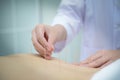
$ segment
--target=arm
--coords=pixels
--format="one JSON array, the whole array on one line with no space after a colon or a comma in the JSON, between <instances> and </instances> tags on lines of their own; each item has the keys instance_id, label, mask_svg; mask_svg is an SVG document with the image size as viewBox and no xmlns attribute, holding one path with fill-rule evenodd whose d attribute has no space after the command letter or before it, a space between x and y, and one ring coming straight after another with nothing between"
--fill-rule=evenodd
<instances>
[{"instance_id":1,"label":"arm","mask_svg":"<svg viewBox=\"0 0 120 80\"><path fill-rule=\"evenodd\" d=\"M91 68L87 68L71 65L66 63L55 59L50 60L46 60L38 56L30 54L20 54L22 55L17 55L2 57L0 57L0 80L66 80L64 79L71 80L89 80L92 76L94 73L98 71L99 70Z\"/></svg>"},{"instance_id":2,"label":"arm","mask_svg":"<svg viewBox=\"0 0 120 80\"><path fill-rule=\"evenodd\" d=\"M73 39L74 39L75 35L77 35L80 30L80 27L82 27L84 22L85 12L85 4L84 0L62 0L62 1L59 7L57 14L54 19L53 22L52 26L53 25L59 24L63 25L63 26L65 29L67 33L66 40L61 41L63 42L57 42L59 43L55 44L55 51L57 51L57 52L62 50L65 46L67 44Z\"/></svg>"},{"instance_id":3,"label":"arm","mask_svg":"<svg viewBox=\"0 0 120 80\"><path fill-rule=\"evenodd\" d=\"M69 43L80 30L79 28L82 26L84 19L84 0L62 0L62 2L59 9L58 8L58 12L55 18L54 19L52 26L44 25L43 24L39 25L36 26L34 30L33 28L32 37L32 41L35 48L40 54L40 55L46 59L50 59L51 57L52 52L55 50L55 52L61 51L65 46L65 44ZM55 44L55 48L54 46Z\"/></svg>"}]
</instances>

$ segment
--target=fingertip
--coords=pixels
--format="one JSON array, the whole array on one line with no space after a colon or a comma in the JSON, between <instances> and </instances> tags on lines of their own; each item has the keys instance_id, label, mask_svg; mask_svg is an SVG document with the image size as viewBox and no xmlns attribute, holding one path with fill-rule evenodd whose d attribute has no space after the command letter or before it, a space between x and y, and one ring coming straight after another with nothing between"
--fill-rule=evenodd
<instances>
[{"instance_id":1,"label":"fingertip","mask_svg":"<svg viewBox=\"0 0 120 80\"><path fill-rule=\"evenodd\" d=\"M51 58L52 57L48 54L46 54L45 57L45 59L50 60Z\"/></svg>"}]
</instances>

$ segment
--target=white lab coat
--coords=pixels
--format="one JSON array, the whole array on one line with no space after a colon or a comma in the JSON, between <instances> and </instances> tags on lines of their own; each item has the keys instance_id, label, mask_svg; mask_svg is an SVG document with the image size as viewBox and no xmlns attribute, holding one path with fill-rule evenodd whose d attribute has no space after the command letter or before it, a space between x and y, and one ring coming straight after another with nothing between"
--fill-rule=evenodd
<instances>
[{"instance_id":1,"label":"white lab coat","mask_svg":"<svg viewBox=\"0 0 120 80\"><path fill-rule=\"evenodd\" d=\"M80 30L82 30L82 41L81 58L79 59L83 60L85 59L92 54L99 50L111 50L120 49L120 0L62 0L62 1L58 10L58 12L54 19L54 20L52 25L59 24L65 25L64 26L67 32L67 38L65 41L56 43L55 46L55 51L61 51L64 47L67 44L73 39L75 35L77 35Z\"/></svg>"}]
</instances>

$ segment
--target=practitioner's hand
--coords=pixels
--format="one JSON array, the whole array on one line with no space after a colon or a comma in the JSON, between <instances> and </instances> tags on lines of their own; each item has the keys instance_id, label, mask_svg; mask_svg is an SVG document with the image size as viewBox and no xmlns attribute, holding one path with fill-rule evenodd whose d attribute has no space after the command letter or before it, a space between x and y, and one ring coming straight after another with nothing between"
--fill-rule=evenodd
<instances>
[{"instance_id":1,"label":"practitioner's hand","mask_svg":"<svg viewBox=\"0 0 120 80\"><path fill-rule=\"evenodd\" d=\"M33 29L32 34L32 41L35 48L39 53L40 55L46 59L51 59L51 55L54 49L54 44L59 41L66 38L63 37L67 37L62 34L65 34L65 30L64 30L62 26L61 28L61 25L50 26L41 24L42 25L38 25L34 28L36 29Z\"/></svg>"},{"instance_id":2,"label":"practitioner's hand","mask_svg":"<svg viewBox=\"0 0 120 80\"><path fill-rule=\"evenodd\" d=\"M103 50L99 51L95 54L91 56L85 60L80 63L79 65L84 66L95 68L102 68L108 65L116 60L120 58L120 50Z\"/></svg>"},{"instance_id":3,"label":"practitioner's hand","mask_svg":"<svg viewBox=\"0 0 120 80\"><path fill-rule=\"evenodd\" d=\"M38 25L34 28L36 29L33 29L32 34L32 41L35 48L39 53L41 56L47 59L50 59L51 58L51 54L54 49L54 45L53 47L55 38L54 32L55 33L53 29L52 31L52 27L49 27L51 26L40 24L42 25Z\"/></svg>"}]
</instances>

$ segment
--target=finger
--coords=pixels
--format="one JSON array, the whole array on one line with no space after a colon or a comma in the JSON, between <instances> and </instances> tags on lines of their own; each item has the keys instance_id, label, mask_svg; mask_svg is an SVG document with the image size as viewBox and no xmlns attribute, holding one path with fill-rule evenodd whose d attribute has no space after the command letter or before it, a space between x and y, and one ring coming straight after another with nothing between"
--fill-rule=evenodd
<instances>
[{"instance_id":1,"label":"finger","mask_svg":"<svg viewBox=\"0 0 120 80\"><path fill-rule=\"evenodd\" d=\"M51 31L49 27L51 26L47 25L45 26L49 26L47 30L46 28L46 32L45 36L47 39L48 45L49 43L49 47L48 51L51 52L54 50L54 42L55 38L54 40L54 35ZM47 34L49 35L46 35Z\"/></svg>"},{"instance_id":2,"label":"finger","mask_svg":"<svg viewBox=\"0 0 120 80\"><path fill-rule=\"evenodd\" d=\"M40 54L38 55L44 58L44 54L42 52L41 53L39 49L35 47L35 50Z\"/></svg>"},{"instance_id":3,"label":"finger","mask_svg":"<svg viewBox=\"0 0 120 80\"><path fill-rule=\"evenodd\" d=\"M54 49L53 42L52 44L53 40L51 39L53 39L49 34L48 39L48 43L50 47L51 48L47 49L47 55L51 56Z\"/></svg>"},{"instance_id":4,"label":"finger","mask_svg":"<svg viewBox=\"0 0 120 80\"><path fill-rule=\"evenodd\" d=\"M85 60L80 63L85 64L86 64L94 61L102 57L102 54L100 53L95 53L97 54L93 54L93 55L89 57Z\"/></svg>"},{"instance_id":5,"label":"finger","mask_svg":"<svg viewBox=\"0 0 120 80\"><path fill-rule=\"evenodd\" d=\"M46 52L45 48L44 48L38 43L35 32L33 29L32 36L32 41L35 48L41 55L45 54Z\"/></svg>"},{"instance_id":6,"label":"finger","mask_svg":"<svg viewBox=\"0 0 120 80\"><path fill-rule=\"evenodd\" d=\"M50 60L51 59L51 55L48 54L44 54L45 59Z\"/></svg>"},{"instance_id":7,"label":"finger","mask_svg":"<svg viewBox=\"0 0 120 80\"><path fill-rule=\"evenodd\" d=\"M49 52L48 49L46 53L48 54L44 54L45 59L46 59L50 60L51 58L51 52Z\"/></svg>"},{"instance_id":8,"label":"finger","mask_svg":"<svg viewBox=\"0 0 120 80\"><path fill-rule=\"evenodd\" d=\"M105 65L100 66L100 68L103 68L107 66L113 62L114 61L110 60L109 61L104 64Z\"/></svg>"},{"instance_id":9,"label":"finger","mask_svg":"<svg viewBox=\"0 0 120 80\"><path fill-rule=\"evenodd\" d=\"M47 40L44 35L46 33L45 30L44 25L40 25L38 26L37 26L35 30L37 37L38 42L45 48L48 49L49 47ZM48 35L47 33L46 35Z\"/></svg>"},{"instance_id":10,"label":"finger","mask_svg":"<svg viewBox=\"0 0 120 80\"><path fill-rule=\"evenodd\" d=\"M54 49L54 42L55 38L54 40L54 35L50 34L52 33L46 33L49 34L48 37L48 41L50 48L49 52L50 51L53 51Z\"/></svg>"},{"instance_id":11,"label":"finger","mask_svg":"<svg viewBox=\"0 0 120 80\"><path fill-rule=\"evenodd\" d=\"M37 52L38 52L39 52L39 57L40 56L43 58L45 58L43 53L42 53L38 51L40 50L37 48L35 48Z\"/></svg>"},{"instance_id":12,"label":"finger","mask_svg":"<svg viewBox=\"0 0 120 80\"><path fill-rule=\"evenodd\" d=\"M105 64L105 63L109 61L110 60L105 57L102 57L98 59L93 61L93 62L88 63L88 65L86 66L94 68L98 68Z\"/></svg>"}]
</instances>

